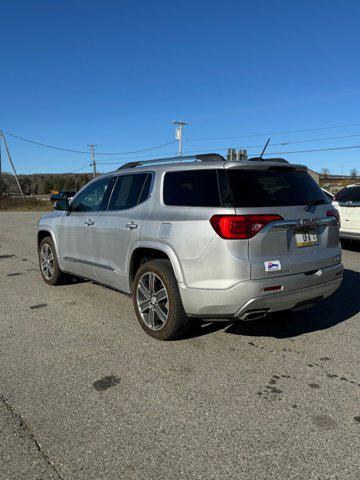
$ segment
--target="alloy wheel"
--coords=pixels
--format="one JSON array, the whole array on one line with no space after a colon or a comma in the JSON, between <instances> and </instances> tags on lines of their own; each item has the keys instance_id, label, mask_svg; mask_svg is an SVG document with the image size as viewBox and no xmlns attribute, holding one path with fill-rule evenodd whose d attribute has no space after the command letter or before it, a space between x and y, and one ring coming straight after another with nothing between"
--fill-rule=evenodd
<instances>
[{"instance_id":1,"label":"alloy wheel","mask_svg":"<svg viewBox=\"0 0 360 480\"><path fill-rule=\"evenodd\" d=\"M52 250L50 246L46 243L44 243L41 248L40 255L40 260L42 273L44 277L48 280L51 280L54 274L54 255Z\"/></svg>"},{"instance_id":2,"label":"alloy wheel","mask_svg":"<svg viewBox=\"0 0 360 480\"><path fill-rule=\"evenodd\" d=\"M136 296L137 306L142 319L147 327L153 330L160 330L166 323L169 313L169 305L168 294L164 284L160 278L154 272L146 272L138 281Z\"/></svg>"}]
</instances>

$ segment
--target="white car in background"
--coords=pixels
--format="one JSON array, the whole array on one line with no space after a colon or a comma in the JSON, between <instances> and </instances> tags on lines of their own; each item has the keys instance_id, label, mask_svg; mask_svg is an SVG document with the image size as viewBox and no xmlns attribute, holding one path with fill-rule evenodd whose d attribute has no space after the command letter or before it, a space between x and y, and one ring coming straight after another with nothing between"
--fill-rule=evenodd
<instances>
[{"instance_id":1,"label":"white car in background","mask_svg":"<svg viewBox=\"0 0 360 480\"><path fill-rule=\"evenodd\" d=\"M344 239L359 240L360 242L360 184L355 184L347 186L338 192L335 196L335 200L332 204L339 210L341 224L340 231L340 238Z\"/></svg>"}]
</instances>

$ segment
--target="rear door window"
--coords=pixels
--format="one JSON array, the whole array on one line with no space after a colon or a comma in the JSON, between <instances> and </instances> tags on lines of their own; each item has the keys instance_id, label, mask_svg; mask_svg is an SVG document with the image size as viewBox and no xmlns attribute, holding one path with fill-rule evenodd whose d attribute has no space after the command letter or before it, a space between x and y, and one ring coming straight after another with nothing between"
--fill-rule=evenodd
<instances>
[{"instance_id":1,"label":"rear door window","mask_svg":"<svg viewBox=\"0 0 360 480\"><path fill-rule=\"evenodd\" d=\"M151 180L151 174L145 173L137 173L139 174L123 175L118 177L109 203L108 210L123 210L132 208L146 200L149 195Z\"/></svg>"},{"instance_id":2,"label":"rear door window","mask_svg":"<svg viewBox=\"0 0 360 480\"><path fill-rule=\"evenodd\" d=\"M235 207L256 207L279 206L288 206L305 205L311 201L315 201L319 204L326 204L330 202L317 184L307 172L300 171L296 171L286 168L274 168L276 169L262 170L227 169L226 173L229 183Z\"/></svg>"},{"instance_id":3,"label":"rear door window","mask_svg":"<svg viewBox=\"0 0 360 480\"><path fill-rule=\"evenodd\" d=\"M215 207L220 207L221 205L218 183L217 174L217 170L200 170L192 170L171 172L167 172L164 179L163 200L166 205L177 206Z\"/></svg>"}]
</instances>

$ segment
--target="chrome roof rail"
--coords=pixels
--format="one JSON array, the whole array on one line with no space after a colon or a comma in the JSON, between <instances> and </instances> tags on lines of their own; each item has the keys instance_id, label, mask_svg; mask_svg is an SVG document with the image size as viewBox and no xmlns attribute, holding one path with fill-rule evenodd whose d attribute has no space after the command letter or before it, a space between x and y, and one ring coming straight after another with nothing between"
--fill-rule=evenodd
<instances>
[{"instance_id":1,"label":"chrome roof rail","mask_svg":"<svg viewBox=\"0 0 360 480\"><path fill-rule=\"evenodd\" d=\"M134 168L139 166L152 164L171 163L176 163L176 162L180 163L188 161L224 161L225 163L225 158L219 154L213 153L207 154L202 154L187 156L180 156L164 158L154 159L142 161L129 162L119 167L117 171L122 169L129 168Z\"/></svg>"}]
</instances>

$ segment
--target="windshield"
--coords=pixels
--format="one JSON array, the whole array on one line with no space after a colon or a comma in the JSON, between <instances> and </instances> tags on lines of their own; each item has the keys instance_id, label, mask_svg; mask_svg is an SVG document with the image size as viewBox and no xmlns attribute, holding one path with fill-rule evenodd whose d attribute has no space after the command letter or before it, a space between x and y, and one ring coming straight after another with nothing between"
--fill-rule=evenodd
<instances>
[{"instance_id":1,"label":"windshield","mask_svg":"<svg viewBox=\"0 0 360 480\"><path fill-rule=\"evenodd\" d=\"M317 184L307 172L301 171L296 171L284 168L275 168L277 169L261 170L227 169L226 171L234 201L235 207L256 207L305 205L311 202L318 204L326 204L330 203L328 199Z\"/></svg>"}]
</instances>

